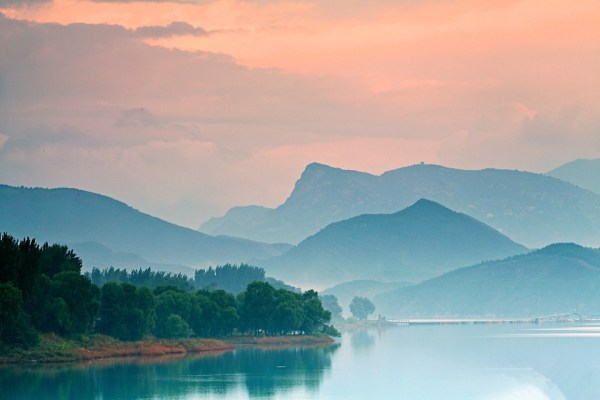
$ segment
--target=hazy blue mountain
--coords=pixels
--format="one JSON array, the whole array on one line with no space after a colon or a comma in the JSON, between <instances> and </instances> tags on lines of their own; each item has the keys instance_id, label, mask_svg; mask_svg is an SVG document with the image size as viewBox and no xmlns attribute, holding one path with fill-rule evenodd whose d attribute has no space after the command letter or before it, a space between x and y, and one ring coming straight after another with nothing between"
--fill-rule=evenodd
<instances>
[{"instance_id":1,"label":"hazy blue mountain","mask_svg":"<svg viewBox=\"0 0 600 400\"><path fill-rule=\"evenodd\" d=\"M16 237L30 236L40 241L45 241L69 244L73 243L94 242L108 249L110 253L125 253L152 263L198 267L210 264L235 263L264 259L279 254L289 247L254 242L249 240L226 237L215 237L173 224L140 212L121 202L102 195L75 189L49 189L14 187L0 184L0 232L7 232ZM99 255L97 247L92 253Z\"/></svg>"},{"instance_id":2,"label":"hazy blue mountain","mask_svg":"<svg viewBox=\"0 0 600 400\"><path fill-rule=\"evenodd\" d=\"M350 315L349 306L354 296L365 297L371 300L375 298L375 296L403 287L409 286L411 284L407 282L386 282L371 280L354 280L336 285L319 293L322 295L334 295L338 300L339 305L342 306L346 315Z\"/></svg>"},{"instance_id":3,"label":"hazy blue mountain","mask_svg":"<svg viewBox=\"0 0 600 400\"><path fill-rule=\"evenodd\" d=\"M269 273L297 285L323 285L340 283L345 281L366 279L388 281L405 281L418 282L441 274L448 271L485 260L498 259L527 251L524 247L516 243L492 228L464 214L458 213L432 201L421 199L412 206L393 214L367 214L331 224L282 255L266 261L262 264Z\"/></svg>"},{"instance_id":4,"label":"hazy blue mountain","mask_svg":"<svg viewBox=\"0 0 600 400\"><path fill-rule=\"evenodd\" d=\"M547 172L547 175L569 182L580 187L591 191L600 194L600 158L596 159L579 159L565 164Z\"/></svg>"},{"instance_id":5,"label":"hazy blue mountain","mask_svg":"<svg viewBox=\"0 0 600 400\"><path fill-rule=\"evenodd\" d=\"M226 234L230 231L234 231L238 227L243 227L247 225L252 224L254 220L264 218L266 214L270 209L265 207L260 206L250 205L251 206L233 207L227 213L228 217L227 221L221 218L210 218L209 220L202 224L202 232L215 232L212 234L219 235ZM232 227L228 225L233 224Z\"/></svg>"},{"instance_id":6,"label":"hazy blue mountain","mask_svg":"<svg viewBox=\"0 0 600 400\"><path fill-rule=\"evenodd\" d=\"M377 296L375 300L378 311L390 317L473 316L503 316L526 317L576 312L587 314L600 315L600 250L592 249L573 244L554 244L540 250L499 261L487 262L457 270L414 286L399 289Z\"/></svg>"},{"instance_id":7,"label":"hazy blue mountain","mask_svg":"<svg viewBox=\"0 0 600 400\"><path fill-rule=\"evenodd\" d=\"M549 176L513 170L486 169L477 171L453 169L435 165L416 165L387 172L379 176L334 168L315 163L307 166L288 199L275 209L237 208L221 218L213 218L200 229L211 234L224 234L269 242L297 243L331 223L363 214L382 213L393 213L410 205L420 198L427 198L483 221L513 239L530 247L541 247L550 243L571 241L591 246L600 246L600 196L558 179Z\"/></svg>"}]
</instances>

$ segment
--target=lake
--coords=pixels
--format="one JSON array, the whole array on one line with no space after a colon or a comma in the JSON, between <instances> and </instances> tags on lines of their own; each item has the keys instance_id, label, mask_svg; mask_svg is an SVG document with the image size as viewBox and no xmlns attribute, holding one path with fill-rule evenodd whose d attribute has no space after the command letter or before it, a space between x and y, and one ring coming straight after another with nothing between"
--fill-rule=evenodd
<instances>
[{"instance_id":1,"label":"lake","mask_svg":"<svg viewBox=\"0 0 600 400\"><path fill-rule=\"evenodd\" d=\"M586 324L546 324L540 325L510 324L409 326L346 332L337 345L299 349L242 349L218 355L175 359L132 359L115 362L98 361L82 365L53 365L0 367L0 392L4 399L315 399L396 399L525 400L560 399L579 400L600 399L600 325Z\"/></svg>"}]
</instances>

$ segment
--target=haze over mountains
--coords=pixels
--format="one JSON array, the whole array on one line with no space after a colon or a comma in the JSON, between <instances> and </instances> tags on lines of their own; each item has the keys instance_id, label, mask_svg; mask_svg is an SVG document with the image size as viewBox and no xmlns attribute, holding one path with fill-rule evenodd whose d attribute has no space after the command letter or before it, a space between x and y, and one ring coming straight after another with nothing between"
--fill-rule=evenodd
<instances>
[{"instance_id":1,"label":"haze over mountains","mask_svg":"<svg viewBox=\"0 0 600 400\"><path fill-rule=\"evenodd\" d=\"M298 246L279 256L262 262L265 269L272 275L301 286L330 285L342 282L362 279L418 282L457 268L485 260L499 259L527 251L525 247L516 243L492 228L464 214L458 213L429 200L421 199L411 206L394 214L363 215L331 224L316 234L302 241Z\"/></svg>"},{"instance_id":2,"label":"haze over mountains","mask_svg":"<svg viewBox=\"0 0 600 400\"><path fill-rule=\"evenodd\" d=\"M220 233L237 234L279 241L292 238L301 241L296 247L285 244L272 245L228 236L212 236L172 224L138 211L109 197L75 189L47 189L0 186L0 229L17 237L31 236L38 240L68 244L83 260L86 267L144 268L189 274L196 268L225 263L249 262L265 268L269 275L298 286L321 289L337 285L331 289L348 301L354 294L377 298L377 306L389 316L525 315L561 311L568 307L592 311L596 305L600 251L573 245L557 244L529 254L518 238L530 247L547 243L572 241L595 247L600 246L600 195L565 181L590 176L596 164L579 160L550 172L562 179L528 172L489 169L477 171L465 171L433 165L417 165L388 172L378 176L311 163L306 169L286 202L276 209L254 206L233 208L222 218L213 219L204 225ZM313 236L301 237L312 230Z\"/></svg>"},{"instance_id":3,"label":"haze over mountains","mask_svg":"<svg viewBox=\"0 0 600 400\"><path fill-rule=\"evenodd\" d=\"M593 192L600 195L600 159L578 159L558 167L546 173L547 175L566 181Z\"/></svg>"},{"instance_id":4,"label":"haze over mountains","mask_svg":"<svg viewBox=\"0 0 600 400\"><path fill-rule=\"evenodd\" d=\"M554 242L575 242L591 246L600 246L600 196L561 180L545 175L513 170L486 169L482 170L463 170L434 165L417 165L396 169L377 176L361 172L344 170L314 163L307 166L287 200L275 209L254 206L234 208L221 218L213 218L202 225L200 230L212 234L222 234L269 242L281 242L298 243L330 223L365 214L397 212L424 197L478 219L528 247L541 247Z\"/></svg>"},{"instance_id":5,"label":"haze over mountains","mask_svg":"<svg viewBox=\"0 0 600 400\"><path fill-rule=\"evenodd\" d=\"M353 298L357 296L372 299L381 294L403 287L410 286L411 284L407 282L386 282L371 280L354 280L336 285L320 292L321 295L334 295L338 299L338 303L343 309L344 314L350 316L349 305Z\"/></svg>"},{"instance_id":6,"label":"haze over mountains","mask_svg":"<svg viewBox=\"0 0 600 400\"><path fill-rule=\"evenodd\" d=\"M228 262L232 263L263 259L279 254L288 249L289 245L271 245L238 238L215 237L175 225L140 212L112 198L76 189L49 189L14 187L0 184L0 232L7 232L17 237L31 236L40 242L46 241L68 244L76 250L81 250L85 263L87 254L91 261L108 265L122 266L123 262L149 262L138 266L163 266L165 270L186 272L187 267L198 267ZM114 265L115 260L120 264Z\"/></svg>"},{"instance_id":7,"label":"haze over mountains","mask_svg":"<svg viewBox=\"0 0 600 400\"><path fill-rule=\"evenodd\" d=\"M576 313L597 315L600 308L600 250L587 248L574 244L554 244L540 250L499 261L486 262L473 266L460 269L411 287L402 288L374 297L378 312L394 318L409 317L431 317L500 316L517 317L546 316L554 314Z\"/></svg>"}]
</instances>

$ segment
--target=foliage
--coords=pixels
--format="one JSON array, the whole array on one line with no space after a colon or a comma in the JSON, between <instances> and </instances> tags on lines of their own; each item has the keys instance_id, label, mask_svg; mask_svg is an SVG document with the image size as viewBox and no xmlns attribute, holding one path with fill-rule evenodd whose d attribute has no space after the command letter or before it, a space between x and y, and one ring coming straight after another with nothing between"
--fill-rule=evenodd
<instances>
[{"instance_id":1,"label":"foliage","mask_svg":"<svg viewBox=\"0 0 600 400\"><path fill-rule=\"evenodd\" d=\"M191 337L192 331L188 324L182 317L177 314L171 314L166 321L164 333L164 337L169 338L186 338Z\"/></svg>"},{"instance_id":2,"label":"foliage","mask_svg":"<svg viewBox=\"0 0 600 400\"><path fill-rule=\"evenodd\" d=\"M240 327L242 331L248 331L255 334L261 331L266 331L268 328L268 322L275 309L275 294L276 290L270 285L264 282L252 282L247 287L246 291L242 293L238 296L240 317Z\"/></svg>"},{"instance_id":3,"label":"foliage","mask_svg":"<svg viewBox=\"0 0 600 400\"><path fill-rule=\"evenodd\" d=\"M352 300L349 307L352 314L358 319L363 320L367 318L371 314L375 311L375 307L373 303L367 298L355 296Z\"/></svg>"},{"instance_id":4,"label":"foliage","mask_svg":"<svg viewBox=\"0 0 600 400\"><path fill-rule=\"evenodd\" d=\"M0 283L0 347L4 344L10 344L25 348L35 345L39 340L37 333L33 328L25 313L22 310L22 304L21 291L10 284Z\"/></svg>"},{"instance_id":5,"label":"foliage","mask_svg":"<svg viewBox=\"0 0 600 400\"><path fill-rule=\"evenodd\" d=\"M55 244L51 245L44 243L41 248L40 263L40 272L51 278L58 274L58 273L70 271L79 274L82 268L82 260L71 250L67 246Z\"/></svg>"},{"instance_id":6,"label":"foliage","mask_svg":"<svg viewBox=\"0 0 600 400\"><path fill-rule=\"evenodd\" d=\"M0 238L0 283L2 287L0 294L3 312L2 313L3 325L0 341L5 344L13 346L27 347L37 343L37 331L58 333L62 335L71 335L89 332L93 329L99 306L99 290L87 278L80 275L82 265L81 260L65 246L44 244L40 247L34 239L26 238L20 241L5 233Z\"/></svg>"},{"instance_id":7,"label":"foliage","mask_svg":"<svg viewBox=\"0 0 600 400\"><path fill-rule=\"evenodd\" d=\"M100 317L97 326L97 331L124 340L139 340L149 333L154 326L155 322L155 298L151 291L145 287L136 288L136 287L127 283L123 283L109 282L102 287L102 291L100 313Z\"/></svg>"},{"instance_id":8,"label":"foliage","mask_svg":"<svg viewBox=\"0 0 600 400\"><path fill-rule=\"evenodd\" d=\"M139 340L150 334L160 338L217 337L238 334L270 335L309 334L336 334L328 324L332 313L324 308L317 292L310 290L304 293L283 288L276 288L265 281L264 270L243 264L239 266L227 265L195 274L199 282L212 282L209 289L192 290L192 280L184 276L139 269L131 272L112 268L101 271L96 269L86 276L81 274L82 260L65 246L44 244L40 247L33 238L19 241L4 233L0 238L0 351L12 347L30 348L39 341L38 332L74 337L96 331L123 340ZM242 283L254 277L261 279L250 283L235 297L230 291L237 291ZM104 284L101 290L91 281ZM223 285L228 291L216 288Z\"/></svg>"},{"instance_id":9,"label":"foliage","mask_svg":"<svg viewBox=\"0 0 600 400\"><path fill-rule=\"evenodd\" d=\"M128 283L137 286L146 286L150 288L156 288L160 286L172 286L184 290L190 290L194 288L194 284L192 279L185 275L180 273L176 274L162 271L153 271L149 268L143 269L135 269L129 272L125 269L111 267L101 270L97 268L93 268L91 273L85 273L95 285L101 287L108 282L115 282Z\"/></svg>"},{"instance_id":10,"label":"foliage","mask_svg":"<svg viewBox=\"0 0 600 400\"><path fill-rule=\"evenodd\" d=\"M281 289L277 290L265 282L252 282L245 291L238 296L240 315L240 331L255 334L277 335L286 334L319 334L331 318L331 313L323 308L317 292L310 290L301 294Z\"/></svg>"},{"instance_id":11,"label":"foliage","mask_svg":"<svg viewBox=\"0 0 600 400\"><path fill-rule=\"evenodd\" d=\"M318 296L324 308L330 312L332 319L341 319L343 308L339 305L337 297L334 295L328 294L330 295L324 295Z\"/></svg>"},{"instance_id":12,"label":"foliage","mask_svg":"<svg viewBox=\"0 0 600 400\"><path fill-rule=\"evenodd\" d=\"M255 281L265 281L265 271L261 268L242 263L239 265L226 264L221 266L211 267L207 269L199 269L195 271L194 282L197 289L222 289L226 291L237 295L246 289L249 284Z\"/></svg>"},{"instance_id":13,"label":"foliage","mask_svg":"<svg viewBox=\"0 0 600 400\"><path fill-rule=\"evenodd\" d=\"M255 281L267 282L277 289L284 289L294 291L299 290L273 278L266 277L264 268L243 264L237 265L227 264L205 269L199 269L195 271L194 278L190 278L181 272L177 274L160 271L153 271L149 268L128 270L113 267L102 269L95 268L85 274L96 286L101 287L108 282L120 282L127 283L137 286L146 286L153 289L160 287L172 287L187 291L195 289L206 290L222 290L237 295L246 289L247 285Z\"/></svg>"}]
</instances>

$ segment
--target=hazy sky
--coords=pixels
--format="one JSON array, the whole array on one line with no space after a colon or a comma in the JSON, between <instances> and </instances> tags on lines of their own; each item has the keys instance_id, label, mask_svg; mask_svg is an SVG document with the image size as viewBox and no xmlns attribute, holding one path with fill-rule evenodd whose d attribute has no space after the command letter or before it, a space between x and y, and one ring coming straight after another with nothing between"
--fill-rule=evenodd
<instances>
[{"instance_id":1,"label":"hazy sky","mask_svg":"<svg viewBox=\"0 0 600 400\"><path fill-rule=\"evenodd\" d=\"M575 158L600 158L600 1L506 0L313 0L198 1L0 0L0 182L14 185L81 188L116 197L145 212L194 228L211 215L219 215L233 205L256 204L274 206L283 202L306 164L316 161L335 166L377 173L422 161L462 168L498 167L543 172Z\"/></svg>"}]
</instances>

